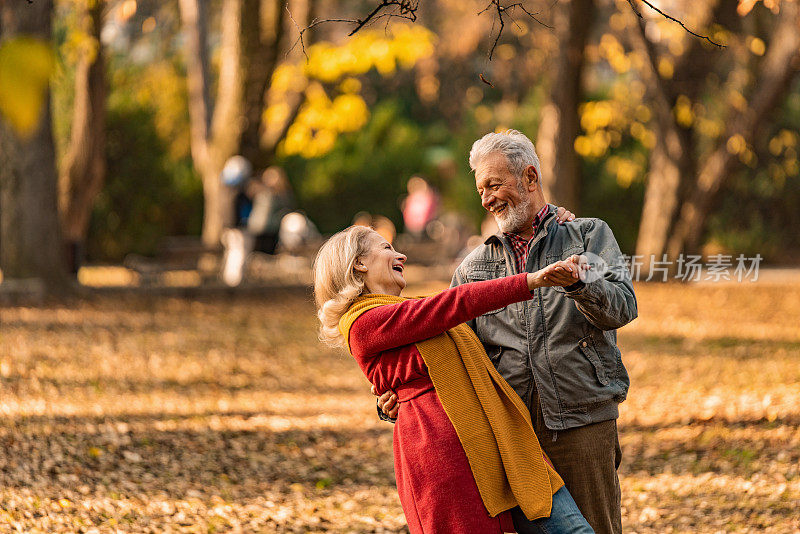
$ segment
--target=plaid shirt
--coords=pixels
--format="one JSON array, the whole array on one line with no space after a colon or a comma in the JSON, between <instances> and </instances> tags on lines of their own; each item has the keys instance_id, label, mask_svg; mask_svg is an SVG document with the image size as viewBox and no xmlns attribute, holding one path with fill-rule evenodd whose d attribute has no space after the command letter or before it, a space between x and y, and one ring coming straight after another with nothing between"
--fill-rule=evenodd
<instances>
[{"instance_id":1,"label":"plaid shirt","mask_svg":"<svg viewBox=\"0 0 800 534\"><path fill-rule=\"evenodd\" d=\"M549 205L545 204L535 217L532 225L533 229L533 233L531 238L527 239L517 234L505 232L504 233L511 243L516 267L516 272L519 273L525 272L526 265L531 243L537 232L542 221L549 211Z\"/></svg>"}]
</instances>

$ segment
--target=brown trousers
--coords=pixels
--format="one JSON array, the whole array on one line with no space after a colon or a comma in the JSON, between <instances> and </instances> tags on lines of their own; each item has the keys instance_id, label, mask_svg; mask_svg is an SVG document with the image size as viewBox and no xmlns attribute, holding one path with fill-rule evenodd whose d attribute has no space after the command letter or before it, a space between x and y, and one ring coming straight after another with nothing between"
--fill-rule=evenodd
<instances>
[{"instance_id":1,"label":"brown trousers","mask_svg":"<svg viewBox=\"0 0 800 534\"><path fill-rule=\"evenodd\" d=\"M532 401L537 408L532 420L535 432L543 449L551 460L556 470L563 479L578 507L597 534L621 534L621 493L617 470L620 464L622 455L619 443L616 420L605 421L563 431L550 431L545 425L538 394L534 391Z\"/></svg>"}]
</instances>

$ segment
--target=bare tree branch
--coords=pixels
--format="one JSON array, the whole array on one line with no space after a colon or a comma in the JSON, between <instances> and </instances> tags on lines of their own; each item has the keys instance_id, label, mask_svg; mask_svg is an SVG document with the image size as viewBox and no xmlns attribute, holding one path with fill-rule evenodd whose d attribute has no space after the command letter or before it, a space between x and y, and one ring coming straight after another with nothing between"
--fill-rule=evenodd
<instances>
[{"instance_id":1,"label":"bare tree branch","mask_svg":"<svg viewBox=\"0 0 800 534\"><path fill-rule=\"evenodd\" d=\"M287 57L294 49L299 42L304 56L308 59L308 55L305 47L304 34L319 25L326 23L351 23L355 24L359 22L357 19L314 19L306 26L302 28L299 26L292 14L287 3L285 8L292 22L298 31L298 38L286 52Z\"/></svg>"},{"instance_id":2,"label":"bare tree branch","mask_svg":"<svg viewBox=\"0 0 800 534\"><path fill-rule=\"evenodd\" d=\"M725 48L725 46L716 42L707 36L696 33L688 28L683 22L671 16L652 4L649 0L640 0L640 1L665 18L678 24L688 33L694 36L706 41L719 48ZM636 15L641 19L643 17L640 11L638 11L634 5L633 0L627 0Z\"/></svg>"},{"instance_id":3,"label":"bare tree branch","mask_svg":"<svg viewBox=\"0 0 800 534\"><path fill-rule=\"evenodd\" d=\"M292 17L293 22L297 28L299 33L298 40L307 58L303 37L305 32L318 25L331 22L348 23L356 25L347 36L352 36L366 26L381 18L401 18L415 23L420 0L380 0L365 17L357 19L314 19L306 28L300 28ZM518 10L545 28L552 29L550 25L542 21L538 16L540 12L533 12L526 8L523 0L507 4L500 0L490 0L485 8L478 12L478 16L482 15L487 12L492 12L494 16L490 34L495 36L488 54L489 61L491 61L504 31L507 19L520 27L513 15ZM722 44L716 42L706 35L699 34L691 30L680 20L670 15L657 7L649 0L639 0L644 4L663 17L678 24L688 33L698 38L706 41L720 48L725 48ZM634 14L641 19L645 18L637 7L634 0L627 0ZM548 9L552 9L559 0L552 0ZM495 26L499 22L499 27L495 35ZM486 82L485 78L481 79Z\"/></svg>"},{"instance_id":4,"label":"bare tree branch","mask_svg":"<svg viewBox=\"0 0 800 534\"><path fill-rule=\"evenodd\" d=\"M395 16L399 18L404 18L413 22L416 22L416 15L419 5L419 0L383 0L363 19L358 21L357 25L347 36L353 35L375 18L382 18L378 16L384 9L395 6L400 14L387 14L390 16Z\"/></svg>"},{"instance_id":5,"label":"bare tree branch","mask_svg":"<svg viewBox=\"0 0 800 534\"><path fill-rule=\"evenodd\" d=\"M476 14L480 16L490 10L496 12L496 16L493 20L492 31L491 29L490 34L494 32L494 23L498 21L500 26L488 55L490 61L502 35L505 27L505 17L509 17L511 21L518 25L512 15L515 10L519 9L532 19L542 26L551 29L553 28L536 17L540 12L533 13L526 8L521 1L506 5L502 4L501 0L490 0L489 4L482 10ZM551 9L555 2L550 5Z\"/></svg>"},{"instance_id":6,"label":"bare tree branch","mask_svg":"<svg viewBox=\"0 0 800 534\"><path fill-rule=\"evenodd\" d=\"M419 6L419 0L381 0L365 18L361 19L314 19L305 28L300 28L291 13L287 2L286 9L299 34L297 40L288 51L290 52L300 43L304 55L308 58L305 47L304 34L309 30L319 25L329 23L346 23L356 25L347 36L353 35L369 24L383 18L387 18L387 25L390 18L398 18L411 21L416 23L417 18L416 14Z\"/></svg>"}]
</instances>

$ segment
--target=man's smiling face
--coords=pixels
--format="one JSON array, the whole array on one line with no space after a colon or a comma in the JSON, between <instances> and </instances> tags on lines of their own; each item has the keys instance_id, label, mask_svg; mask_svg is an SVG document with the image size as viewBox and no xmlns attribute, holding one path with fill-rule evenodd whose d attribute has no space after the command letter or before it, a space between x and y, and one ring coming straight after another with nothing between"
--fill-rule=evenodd
<instances>
[{"instance_id":1,"label":"man's smiling face","mask_svg":"<svg viewBox=\"0 0 800 534\"><path fill-rule=\"evenodd\" d=\"M520 180L511 173L506 156L499 152L493 152L482 159L475 168L476 187L481 199L482 206L493 214L501 231L517 233L525 229L531 214L531 197L530 192Z\"/></svg>"}]
</instances>

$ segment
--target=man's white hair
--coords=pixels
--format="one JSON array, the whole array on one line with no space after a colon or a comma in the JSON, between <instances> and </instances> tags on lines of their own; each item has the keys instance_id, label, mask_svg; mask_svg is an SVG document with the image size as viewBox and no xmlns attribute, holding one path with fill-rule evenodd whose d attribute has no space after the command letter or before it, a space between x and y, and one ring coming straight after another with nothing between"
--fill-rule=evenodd
<instances>
[{"instance_id":1,"label":"man's white hair","mask_svg":"<svg viewBox=\"0 0 800 534\"><path fill-rule=\"evenodd\" d=\"M533 144L529 138L517 130L510 129L502 132L486 134L472 145L469 157L469 163L473 173L481 161L490 154L497 152L502 153L507 159L510 172L519 180L525 169L530 165L534 166L540 179L541 179L540 163Z\"/></svg>"}]
</instances>

